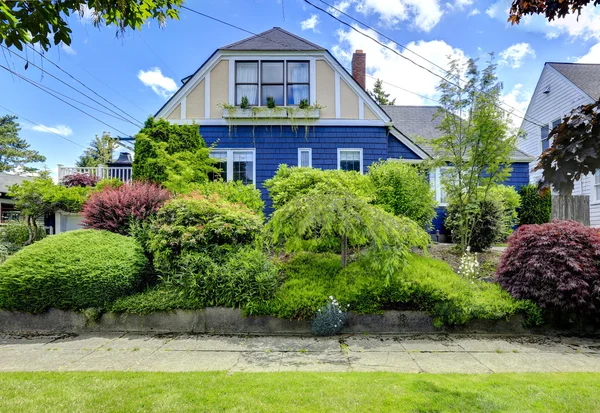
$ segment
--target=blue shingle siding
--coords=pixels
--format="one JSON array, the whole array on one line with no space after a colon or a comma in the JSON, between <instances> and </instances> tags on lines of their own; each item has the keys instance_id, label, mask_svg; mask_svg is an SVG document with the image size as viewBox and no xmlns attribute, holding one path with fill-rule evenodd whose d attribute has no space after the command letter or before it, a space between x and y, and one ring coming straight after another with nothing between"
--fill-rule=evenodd
<instances>
[{"instance_id":1,"label":"blue shingle siding","mask_svg":"<svg viewBox=\"0 0 600 413\"><path fill-rule=\"evenodd\" d=\"M271 203L267 192L263 186L263 182L274 175L280 164L285 164L292 166L298 166L298 148L312 148L312 167L326 169L337 169L337 148L363 148L363 172L367 172L369 165L381 159L388 159L388 136L386 127L328 127L324 126L310 127L308 136L306 136L304 127L299 127L297 133L288 126L255 126L243 126L233 127L230 134L228 126L200 126L200 132L207 145L216 144L216 147L224 149L235 149L254 148L256 152L256 185L261 191L263 199L267 205L267 213L271 212Z\"/></svg>"},{"instance_id":2,"label":"blue shingle siding","mask_svg":"<svg viewBox=\"0 0 600 413\"><path fill-rule=\"evenodd\" d=\"M391 158L414 159L422 159L405 145L392 135L388 135L388 157Z\"/></svg>"}]
</instances>

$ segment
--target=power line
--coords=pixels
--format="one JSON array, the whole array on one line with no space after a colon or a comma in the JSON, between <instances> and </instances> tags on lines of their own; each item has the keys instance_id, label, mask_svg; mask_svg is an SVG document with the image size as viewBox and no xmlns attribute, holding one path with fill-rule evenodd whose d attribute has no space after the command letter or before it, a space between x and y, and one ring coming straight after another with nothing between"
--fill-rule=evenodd
<instances>
[{"instance_id":1,"label":"power line","mask_svg":"<svg viewBox=\"0 0 600 413\"><path fill-rule=\"evenodd\" d=\"M165 66L177 79L181 79L182 78L169 67L169 66L159 55L142 36L143 35L139 34L139 37L147 46L154 54Z\"/></svg>"},{"instance_id":2,"label":"power line","mask_svg":"<svg viewBox=\"0 0 600 413\"><path fill-rule=\"evenodd\" d=\"M51 92L40 86L35 82L4 66L0 64L0 68L4 69L10 72L20 78L24 80L43 91L47 93L77 110L105 125L112 129L121 133L129 136L130 135L113 126L86 112L85 111L70 103Z\"/></svg>"},{"instance_id":3,"label":"power line","mask_svg":"<svg viewBox=\"0 0 600 413\"><path fill-rule=\"evenodd\" d=\"M73 90L113 113L115 116L109 114L105 112L99 110L89 105L79 101L72 99L74 101L95 110L113 117L122 121L130 123L136 126L141 127L141 123L137 121L135 123L124 117L110 108L86 94L74 87L70 85L61 79L32 62L20 55L4 46L2 47L18 57L23 60L27 62L28 65L32 65L41 71L47 74L61 83ZM69 97L59 92L55 91L54 92L63 96ZM47 86L43 86L51 90L53 90Z\"/></svg>"},{"instance_id":4,"label":"power line","mask_svg":"<svg viewBox=\"0 0 600 413\"><path fill-rule=\"evenodd\" d=\"M421 98L425 99L441 104L441 102L440 101L429 97L404 88L402 87L377 78L371 75L367 74L365 75L373 79L379 80L383 83L395 88L399 89L417 96Z\"/></svg>"},{"instance_id":5,"label":"power line","mask_svg":"<svg viewBox=\"0 0 600 413\"><path fill-rule=\"evenodd\" d=\"M1 108L17 116L18 118L23 119L28 122L41 128L63 139L80 147L84 149L88 149L87 148L72 140L68 138L63 135L56 132L42 125L30 120L7 108L1 105L0 104L0 108Z\"/></svg>"},{"instance_id":6,"label":"power line","mask_svg":"<svg viewBox=\"0 0 600 413\"><path fill-rule=\"evenodd\" d=\"M463 90L463 87L459 84L455 83L447 78L436 73L426 67L403 55L396 50L392 48L375 38L359 30L351 24L340 19L328 11L312 3L308 0L304 0L304 2L310 5L323 13L327 14L327 15L360 34L370 39L385 48L391 51L400 57L446 82ZM496 107L510 114L518 117L539 127L545 126L541 124L528 119L526 117L515 114L500 106L500 104L495 104ZM370 26L362 24L367 28L374 31ZM489 94L481 90L480 89L480 93ZM416 54L423 59L428 60L421 56ZM323 0L319 0L326 4ZM392 41L397 44L395 41L390 39ZM515 110L518 109L510 107Z\"/></svg>"},{"instance_id":7,"label":"power line","mask_svg":"<svg viewBox=\"0 0 600 413\"><path fill-rule=\"evenodd\" d=\"M65 70L63 69L57 64L48 58L42 53L29 46L32 50L41 56L42 58L50 63L62 72L78 83L112 106L121 112L125 115L137 122L136 126L140 126L141 124L137 119L105 98L99 94L94 90ZM107 107L90 98L99 104L106 108ZM45 72L54 77L53 75L46 71ZM132 123L131 121L127 120L125 121ZM17 56L22 58L22 56L18 55ZM82 92L78 91L78 92L83 94ZM43 68L39 70L44 70ZM67 86L71 87L70 85Z\"/></svg>"}]
</instances>

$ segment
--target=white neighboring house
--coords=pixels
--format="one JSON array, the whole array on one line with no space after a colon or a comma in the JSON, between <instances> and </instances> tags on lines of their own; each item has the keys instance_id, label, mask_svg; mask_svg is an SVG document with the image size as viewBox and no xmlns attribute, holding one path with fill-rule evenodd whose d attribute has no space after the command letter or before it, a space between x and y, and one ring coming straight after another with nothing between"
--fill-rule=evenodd
<instances>
[{"instance_id":1,"label":"white neighboring house","mask_svg":"<svg viewBox=\"0 0 600 413\"><path fill-rule=\"evenodd\" d=\"M549 147L548 135L553 126L560 122L562 117L578 106L595 102L600 96L600 64L583 64L546 62L543 70L526 112L526 118L545 126L539 126L531 122L523 121L521 127L526 133L526 137L518 143L519 149L535 157L535 161L530 164L530 182L535 184L541 180L542 175L541 171L533 171L542 152ZM593 175L585 176L574 185L573 195L590 195L590 226L595 227L600 227L600 170Z\"/></svg>"}]
</instances>

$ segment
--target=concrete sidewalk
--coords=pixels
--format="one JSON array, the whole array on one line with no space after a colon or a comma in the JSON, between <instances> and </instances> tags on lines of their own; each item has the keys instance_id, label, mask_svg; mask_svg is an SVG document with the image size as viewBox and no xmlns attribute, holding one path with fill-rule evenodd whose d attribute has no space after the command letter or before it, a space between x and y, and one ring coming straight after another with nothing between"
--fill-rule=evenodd
<instances>
[{"instance_id":1,"label":"concrete sidewalk","mask_svg":"<svg viewBox=\"0 0 600 413\"><path fill-rule=\"evenodd\" d=\"M100 334L75 336L0 336L0 371L101 371L110 370L133 371L205 371L254 372L303 371L329 372L370 371L444 373L543 372L600 372L600 340L530 336L499 337L466 335L374 336L342 336L331 338L308 338L290 337L183 335Z\"/></svg>"}]
</instances>

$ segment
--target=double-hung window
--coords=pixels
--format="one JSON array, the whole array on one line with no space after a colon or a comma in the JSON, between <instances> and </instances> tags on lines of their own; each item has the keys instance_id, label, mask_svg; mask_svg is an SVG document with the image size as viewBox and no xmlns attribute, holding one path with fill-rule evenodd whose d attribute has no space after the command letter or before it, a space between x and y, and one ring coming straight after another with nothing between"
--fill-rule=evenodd
<instances>
[{"instance_id":1,"label":"double-hung window","mask_svg":"<svg viewBox=\"0 0 600 413\"><path fill-rule=\"evenodd\" d=\"M236 63L235 81L236 83L235 91L236 89L236 104L240 106L243 96L247 97L249 105L255 106L258 105L259 88L258 73L258 62L254 61L240 61Z\"/></svg>"},{"instance_id":2,"label":"double-hung window","mask_svg":"<svg viewBox=\"0 0 600 413\"><path fill-rule=\"evenodd\" d=\"M301 167L312 167L312 149L310 148L299 148L298 151L298 166Z\"/></svg>"},{"instance_id":3,"label":"double-hung window","mask_svg":"<svg viewBox=\"0 0 600 413\"><path fill-rule=\"evenodd\" d=\"M235 105L240 105L244 96L248 98L248 104L252 106L266 106L268 97L272 97L277 106L298 106L302 100L310 101L310 77L308 61L279 61L273 60L251 61L240 60L235 62Z\"/></svg>"},{"instance_id":4,"label":"double-hung window","mask_svg":"<svg viewBox=\"0 0 600 413\"><path fill-rule=\"evenodd\" d=\"M218 160L217 167L223 172L216 174L212 174L208 177L213 180L220 178L226 181L240 181L245 184L255 184L255 154L254 150L234 150L224 149L211 152L210 157Z\"/></svg>"},{"instance_id":5,"label":"double-hung window","mask_svg":"<svg viewBox=\"0 0 600 413\"><path fill-rule=\"evenodd\" d=\"M363 156L362 149L338 149L338 169L348 171L356 171L362 173L363 170L362 167Z\"/></svg>"}]
</instances>

